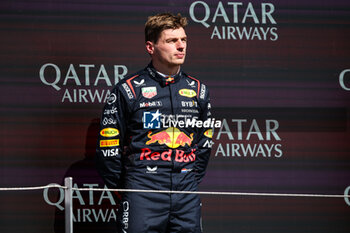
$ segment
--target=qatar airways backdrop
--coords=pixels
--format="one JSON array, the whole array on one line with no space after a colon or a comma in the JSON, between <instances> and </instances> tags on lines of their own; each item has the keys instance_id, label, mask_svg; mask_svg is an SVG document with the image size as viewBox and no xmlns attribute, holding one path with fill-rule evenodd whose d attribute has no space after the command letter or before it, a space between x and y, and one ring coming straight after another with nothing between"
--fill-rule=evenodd
<instances>
[{"instance_id":1,"label":"qatar airways backdrop","mask_svg":"<svg viewBox=\"0 0 350 233\"><path fill-rule=\"evenodd\" d=\"M215 130L213 138L215 142L206 176L200 187L201 191L248 192L323 194L349 194L350 180L350 2L346 0L321 0L214 1L210 0L196 1L175 0L161 1L110 0L10 1L2 0L0 4L0 125L1 187L23 187L62 183L64 176L73 176L75 187L105 187L94 169L93 159L100 115L111 88L120 80L146 66L149 60L144 47L143 29L147 16L162 12L179 12L188 18L188 55L183 70L206 83L211 92L214 118L222 121L222 127ZM344 198L224 196L202 195L204 232L239 233L295 233L350 232L350 200ZM51 188L42 190L0 192L0 233L64 232L64 211L63 190ZM76 192L74 194L74 232L114 232L118 205L110 192Z\"/></svg>"}]
</instances>

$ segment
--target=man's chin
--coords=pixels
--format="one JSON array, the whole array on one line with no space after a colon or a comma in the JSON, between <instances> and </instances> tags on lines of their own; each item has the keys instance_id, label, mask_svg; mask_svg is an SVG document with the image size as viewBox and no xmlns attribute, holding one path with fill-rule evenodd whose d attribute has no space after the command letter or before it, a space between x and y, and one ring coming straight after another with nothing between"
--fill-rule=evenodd
<instances>
[{"instance_id":1,"label":"man's chin","mask_svg":"<svg viewBox=\"0 0 350 233\"><path fill-rule=\"evenodd\" d=\"M178 59L174 61L173 64L176 65L182 65L184 63L185 59Z\"/></svg>"}]
</instances>

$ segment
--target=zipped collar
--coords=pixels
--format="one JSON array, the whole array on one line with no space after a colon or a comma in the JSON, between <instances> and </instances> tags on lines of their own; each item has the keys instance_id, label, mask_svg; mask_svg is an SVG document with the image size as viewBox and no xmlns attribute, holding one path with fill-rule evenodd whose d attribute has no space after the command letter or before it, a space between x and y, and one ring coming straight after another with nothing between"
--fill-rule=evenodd
<instances>
[{"instance_id":1,"label":"zipped collar","mask_svg":"<svg viewBox=\"0 0 350 233\"><path fill-rule=\"evenodd\" d=\"M164 87L165 86L169 85L169 84L178 82L183 74L180 67L180 71L177 74L173 76L168 76L170 77L166 78L157 73L156 69L153 67L152 63L148 63L150 64L146 67L146 70L150 75L153 79L160 83L160 85Z\"/></svg>"}]
</instances>

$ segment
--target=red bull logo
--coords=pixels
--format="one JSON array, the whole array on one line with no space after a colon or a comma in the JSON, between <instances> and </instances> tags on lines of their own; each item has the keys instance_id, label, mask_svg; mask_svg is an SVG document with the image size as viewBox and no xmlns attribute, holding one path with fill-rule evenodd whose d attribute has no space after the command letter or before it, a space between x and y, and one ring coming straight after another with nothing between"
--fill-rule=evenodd
<instances>
[{"instance_id":1,"label":"red bull logo","mask_svg":"<svg viewBox=\"0 0 350 233\"><path fill-rule=\"evenodd\" d=\"M174 150L170 149L161 153L159 152L152 152L151 149L147 148L142 148L141 150L140 160L151 160L156 161L160 160L165 161L172 161L172 155L173 151ZM182 150L175 149L175 154L174 161L181 163L183 162L187 163L189 162L193 162L196 160L195 149L191 149L191 152L187 154Z\"/></svg>"},{"instance_id":2,"label":"red bull logo","mask_svg":"<svg viewBox=\"0 0 350 233\"><path fill-rule=\"evenodd\" d=\"M151 139L146 142L146 145L151 145L149 144L157 143L161 145L165 144L166 145L170 148L176 148L180 146L185 147L186 145L191 146L191 144L193 140L193 133L192 133L188 136L177 128L173 127L172 127L160 132L152 134L152 132L149 132L147 136Z\"/></svg>"}]
</instances>

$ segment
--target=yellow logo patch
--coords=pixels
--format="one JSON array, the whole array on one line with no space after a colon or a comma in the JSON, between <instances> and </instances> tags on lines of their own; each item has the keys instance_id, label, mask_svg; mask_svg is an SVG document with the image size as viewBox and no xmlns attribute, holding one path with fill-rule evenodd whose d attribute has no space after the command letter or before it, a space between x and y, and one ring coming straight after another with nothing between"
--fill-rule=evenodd
<instances>
[{"instance_id":1,"label":"yellow logo patch","mask_svg":"<svg viewBox=\"0 0 350 233\"><path fill-rule=\"evenodd\" d=\"M118 129L114 128L104 128L106 129L102 129L100 132L100 135L104 137L113 137L118 135L119 133Z\"/></svg>"},{"instance_id":2,"label":"yellow logo patch","mask_svg":"<svg viewBox=\"0 0 350 233\"><path fill-rule=\"evenodd\" d=\"M190 89L180 89L179 92L180 95L183 96L191 98L192 97L196 96L197 94L194 90Z\"/></svg>"},{"instance_id":3,"label":"yellow logo patch","mask_svg":"<svg viewBox=\"0 0 350 233\"><path fill-rule=\"evenodd\" d=\"M209 138L212 138L212 129L208 129L208 130L204 132L204 135Z\"/></svg>"},{"instance_id":4,"label":"yellow logo patch","mask_svg":"<svg viewBox=\"0 0 350 233\"><path fill-rule=\"evenodd\" d=\"M110 147L119 146L119 139L116 139L112 140L100 140L100 147Z\"/></svg>"}]
</instances>

